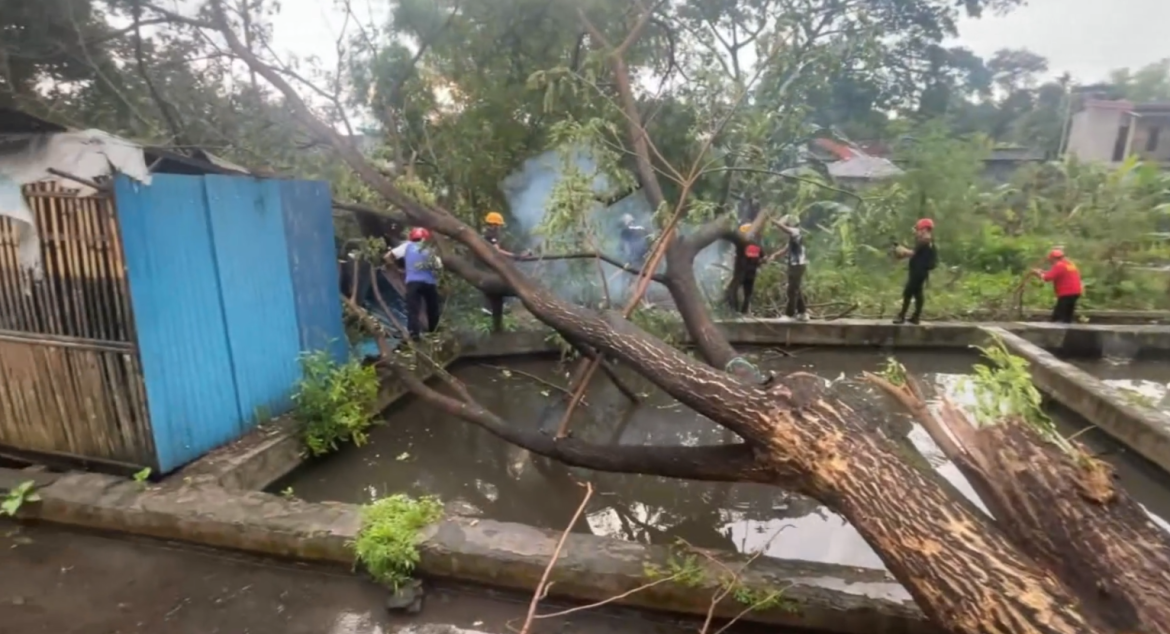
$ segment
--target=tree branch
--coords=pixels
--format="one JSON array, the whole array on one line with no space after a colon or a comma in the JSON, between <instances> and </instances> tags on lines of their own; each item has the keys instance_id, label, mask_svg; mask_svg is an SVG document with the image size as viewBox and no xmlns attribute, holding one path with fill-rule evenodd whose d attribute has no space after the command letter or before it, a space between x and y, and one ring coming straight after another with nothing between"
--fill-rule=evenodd
<instances>
[{"instance_id":1,"label":"tree branch","mask_svg":"<svg viewBox=\"0 0 1170 634\"><path fill-rule=\"evenodd\" d=\"M753 450L744 443L687 447L599 445L568 437L558 439L542 431L527 431L514 424L510 424L477 403L464 403L440 393L427 385L407 369L392 364L396 375L414 395L442 411L474 424L505 441L537 454L571 466L616 473L633 473L694 480L736 482L775 482L775 474L757 462Z\"/></svg>"}]
</instances>

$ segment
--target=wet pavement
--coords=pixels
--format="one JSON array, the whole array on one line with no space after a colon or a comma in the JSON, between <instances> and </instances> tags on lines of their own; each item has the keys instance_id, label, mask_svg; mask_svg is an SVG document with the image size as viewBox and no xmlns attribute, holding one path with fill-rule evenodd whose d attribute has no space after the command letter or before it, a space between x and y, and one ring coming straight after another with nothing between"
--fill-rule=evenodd
<instances>
[{"instance_id":1,"label":"wet pavement","mask_svg":"<svg viewBox=\"0 0 1170 634\"><path fill-rule=\"evenodd\" d=\"M0 634L420 634L431 631L421 625L447 624L489 634L509 634L520 630L530 597L492 592L481 588L435 588L428 594L423 613L415 617L390 615L384 607L387 591L346 571L319 568L143 540L128 540L43 526L29 527L0 521ZM698 624L626 610L592 610L538 622L531 634L551 633L576 634L677 634L698 632ZM540 612L553 612L567 607L545 602Z\"/></svg>"}]
</instances>

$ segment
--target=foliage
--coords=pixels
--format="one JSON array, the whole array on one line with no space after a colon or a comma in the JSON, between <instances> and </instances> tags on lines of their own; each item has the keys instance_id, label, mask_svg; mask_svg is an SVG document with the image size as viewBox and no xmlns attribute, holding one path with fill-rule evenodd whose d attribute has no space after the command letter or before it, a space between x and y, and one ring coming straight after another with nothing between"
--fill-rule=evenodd
<instances>
[{"instance_id":1,"label":"foliage","mask_svg":"<svg viewBox=\"0 0 1170 634\"><path fill-rule=\"evenodd\" d=\"M4 515L14 517L22 506L27 503L39 502L41 499L40 495L35 492L35 482L30 480L22 482L8 492L0 502L0 515Z\"/></svg>"},{"instance_id":2,"label":"foliage","mask_svg":"<svg viewBox=\"0 0 1170 634\"><path fill-rule=\"evenodd\" d=\"M907 377L905 367L893 357L889 357L881 370L878 374L892 385L897 386L901 386L907 384Z\"/></svg>"},{"instance_id":3,"label":"foliage","mask_svg":"<svg viewBox=\"0 0 1170 634\"><path fill-rule=\"evenodd\" d=\"M360 446L366 442L366 431L374 422L376 402L379 390L379 381L375 367L365 365L355 358L339 364L325 350L302 355L301 362L303 374L293 394L295 409L294 414L299 424L302 440L310 456L319 456L336 450L342 442L351 441Z\"/></svg>"},{"instance_id":4,"label":"foliage","mask_svg":"<svg viewBox=\"0 0 1170 634\"><path fill-rule=\"evenodd\" d=\"M988 363L977 365L972 375L964 378L960 385L972 387L975 401L972 413L977 423L984 425L993 425L1006 418L1018 418L1033 428L1045 439L1069 453L1074 453L1071 443L1060 435L1054 422L1043 409L1041 394L1033 383L1026 359L1010 353L1000 339L995 338L989 347L977 347Z\"/></svg>"},{"instance_id":5,"label":"foliage","mask_svg":"<svg viewBox=\"0 0 1170 634\"><path fill-rule=\"evenodd\" d=\"M354 549L357 562L364 566L375 580L396 590L408 580L419 559L417 545L418 531L442 518L442 505L436 497L425 497L414 499L401 493L374 502L362 508L362 525L352 545Z\"/></svg>"},{"instance_id":6,"label":"foliage","mask_svg":"<svg viewBox=\"0 0 1170 634\"><path fill-rule=\"evenodd\" d=\"M146 467L133 474L133 481L141 488L145 488L152 473L152 469L150 467Z\"/></svg>"}]
</instances>

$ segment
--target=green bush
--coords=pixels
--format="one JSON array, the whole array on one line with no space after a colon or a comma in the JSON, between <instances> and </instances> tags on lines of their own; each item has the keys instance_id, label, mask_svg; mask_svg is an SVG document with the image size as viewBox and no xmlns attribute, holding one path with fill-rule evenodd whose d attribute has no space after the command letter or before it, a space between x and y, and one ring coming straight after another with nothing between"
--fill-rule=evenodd
<instances>
[{"instance_id":1,"label":"green bush","mask_svg":"<svg viewBox=\"0 0 1170 634\"><path fill-rule=\"evenodd\" d=\"M442 518L442 506L437 497L411 498L405 495L397 494L374 502L363 507L361 528L353 544L357 562L363 565L375 580L397 590L408 580L419 560L417 545L418 531Z\"/></svg>"},{"instance_id":2,"label":"green bush","mask_svg":"<svg viewBox=\"0 0 1170 634\"><path fill-rule=\"evenodd\" d=\"M300 426L302 440L309 454L315 457L336 450L341 442L351 441L358 445L365 444L367 431L374 421L379 385L377 373L373 367L364 365L356 358L339 365L324 351L304 354L301 359L303 374L294 394L295 414Z\"/></svg>"}]
</instances>

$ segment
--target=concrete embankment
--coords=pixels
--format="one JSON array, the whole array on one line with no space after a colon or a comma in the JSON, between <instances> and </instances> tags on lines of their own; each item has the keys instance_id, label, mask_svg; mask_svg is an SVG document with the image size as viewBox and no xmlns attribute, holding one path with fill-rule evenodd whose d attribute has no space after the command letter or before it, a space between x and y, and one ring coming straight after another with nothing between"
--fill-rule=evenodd
<instances>
[{"instance_id":1,"label":"concrete embankment","mask_svg":"<svg viewBox=\"0 0 1170 634\"><path fill-rule=\"evenodd\" d=\"M987 331L1000 337L1010 352L1028 360L1033 382L1041 392L1093 423L1097 427L1166 472L1170 474L1170 416L1163 412L1125 398L1118 390L1075 366L1062 361L1049 352L1013 334L999 328L989 327Z\"/></svg>"},{"instance_id":2,"label":"concrete embankment","mask_svg":"<svg viewBox=\"0 0 1170 634\"><path fill-rule=\"evenodd\" d=\"M360 526L360 507L346 504L311 503L254 491L230 491L211 481L189 478L190 482L148 486L112 476L92 474L40 475L42 502L22 509L22 518L317 562L352 566L351 544ZM745 567L745 557L713 552L714 562L698 558L687 564L702 570L695 583L662 582L623 598L621 604L700 615L705 614L715 593L733 581L757 597L781 591L783 599L781 607L750 613L748 620L847 634L900 633L935 633L903 589L883 571L760 558ZM426 529L421 536L419 572L429 577L450 578L524 591L535 589L555 549L559 534L526 526L453 517ZM664 548L575 533L568 538L554 572L551 594L580 601L601 601L652 583L649 566L668 571L678 565L679 554ZM730 597L716 607L717 616L736 616L745 607ZM29 477L27 473L0 470L0 488L8 488ZM737 582L727 573L742 569Z\"/></svg>"}]
</instances>

